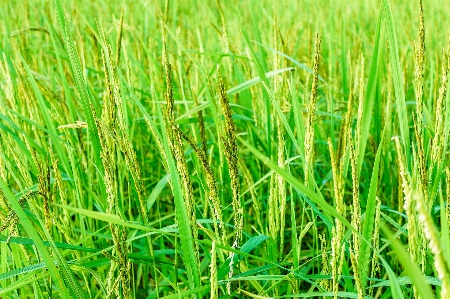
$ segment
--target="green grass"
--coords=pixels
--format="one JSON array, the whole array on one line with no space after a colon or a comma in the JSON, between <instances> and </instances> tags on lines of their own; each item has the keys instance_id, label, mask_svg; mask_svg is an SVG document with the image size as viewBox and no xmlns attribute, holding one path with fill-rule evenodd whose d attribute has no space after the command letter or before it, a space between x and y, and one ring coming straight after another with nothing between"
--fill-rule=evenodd
<instances>
[{"instance_id":1,"label":"green grass","mask_svg":"<svg viewBox=\"0 0 450 299\"><path fill-rule=\"evenodd\" d=\"M448 19L450 7L438 1L268 1L114 1L32 0L23 2L8 0L0 4L0 298L443 298L450 298L450 180L448 130L450 126L450 98L447 92L450 62ZM422 4L425 35L420 30Z\"/></svg>"}]
</instances>

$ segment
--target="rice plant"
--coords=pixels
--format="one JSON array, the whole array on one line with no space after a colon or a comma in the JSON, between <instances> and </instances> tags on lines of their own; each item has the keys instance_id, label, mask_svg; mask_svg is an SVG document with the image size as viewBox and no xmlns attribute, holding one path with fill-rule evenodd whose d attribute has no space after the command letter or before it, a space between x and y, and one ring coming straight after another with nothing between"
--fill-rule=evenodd
<instances>
[{"instance_id":1,"label":"rice plant","mask_svg":"<svg viewBox=\"0 0 450 299\"><path fill-rule=\"evenodd\" d=\"M450 298L450 170L449 166L450 98L447 91L450 71L450 31L445 26L450 16L450 7L441 1L328 1L324 0L278 1L107 1L39 0L17 1L5 0L0 7L0 298L355 298L359 299Z\"/></svg>"}]
</instances>

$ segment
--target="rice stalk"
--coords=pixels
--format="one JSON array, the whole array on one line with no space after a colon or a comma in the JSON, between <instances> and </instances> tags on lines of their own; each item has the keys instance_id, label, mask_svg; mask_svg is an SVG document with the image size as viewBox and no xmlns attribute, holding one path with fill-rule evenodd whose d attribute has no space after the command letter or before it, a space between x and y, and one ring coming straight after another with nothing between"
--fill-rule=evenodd
<instances>
[{"instance_id":1,"label":"rice stalk","mask_svg":"<svg viewBox=\"0 0 450 299\"><path fill-rule=\"evenodd\" d=\"M335 157L337 157L336 163L336 172L340 169L343 164L343 160L346 151L348 147L348 142L349 132L351 127L353 116L353 103L354 99L352 89L349 92L349 97L347 103L347 110L343 118L340 129L337 152Z\"/></svg>"},{"instance_id":2,"label":"rice stalk","mask_svg":"<svg viewBox=\"0 0 450 299\"><path fill-rule=\"evenodd\" d=\"M431 153L431 161L433 165L437 168L441 165L443 157L442 156L444 150L443 145L445 142L444 138L445 134L444 130L445 128L445 112L447 108L445 104L445 100L447 95L447 91L448 79L450 68L450 43L447 48L443 48L442 55L442 69L441 76L442 80L441 85L439 89L439 94L435 106L435 114L434 133L434 137L432 142ZM431 202L427 204L428 209L432 203Z\"/></svg>"},{"instance_id":3,"label":"rice stalk","mask_svg":"<svg viewBox=\"0 0 450 299\"><path fill-rule=\"evenodd\" d=\"M127 239L127 228L123 227L118 233L117 228L112 232L113 238L115 238L117 243L116 248L118 255L119 263L120 267L119 272L119 276L121 281L122 293L124 298L132 298L131 283L131 277L130 279L131 271L131 262L128 257L129 252L128 248Z\"/></svg>"},{"instance_id":4,"label":"rice stalk","mask_svg":"<svg viewBox=\"0 0 450 299\"><path fill-rule=\"evenodd\" d=\"M211 299L217 299L218 297L218 283L216 259L216 244L213 240L212 245L211 253L210 272L211 292Z\"/></svg>"},{"instance_id":5,"label":"rice stalk","mask_svg":"<svg viewBox=\"0 0 450 299\"><path fill-rule=\"evenodd\" d=\"M440 294L442 298L448 298L450 295L450 274L448 262L445 257L441 243L440 237L433 220L429 213L427 209L427 204L418 191L414 193L416 205L416 209L420 223L422 223L425 237L429 241L428 247L433 255L434 260L434 264L436 271L437 276L442 282Z\"/></svg>"},{"instance_id":6,"label":"rice stalk","mask_svg":"<svg viewBox=\"0 0 450 299\"><path fill-rule=\"evenodd\" d=\"M237 149L235 124L232 118L232 112L223 82L222 75L218 71L218 80L217 85L220 105L224 118L224 127L221 136L221 140L224 147L224 155L227 161L231 185L233 217L235 229L235 236L232 244L232 248L236 248L238 247L242 237L243 217L243 208L241 205L239 193L240 185L238 165L239 158ZM230 259L228 276L230 279L233 275L234 252L230 252L229 261ZM231 282L228 282L227 287L228 294L231 294Z\"/></svg>"},{"instance_id":7,"label":"rice stalk","mask_svg":"<svg viewBox=\"0 0 450 299\"><path fill-rule=\"evenodd\" d=\"M404 202L404 208L407 218L408 242L408 250L412 261L421 267L422 272L424 272L426 266L424 260L422 246L422 241L421 234L422 226L419 221L415 208L416 204L412 195L412 190L410 180L411 180L410 175L407 171L407 167L404 160L403 153L399 138L397 136L393 137L397 153L397 162L399 169L399 173ZM416 298L420 298L417 289L413 286L413 290Z\"/></svg>"},{"instance_id":8,"label":"rice stalk","mask_svg":"<svg viewBox=\"0 0 450 299\"><path fill-rule=\"evenodd\" d=\"M189 222L192 230L193 238L198 239L198 229L196 217L194 194L193 193L192 185L183 147L182 138L180 134L180 130L176 129L174 111L174 103L173 86L171 65L168 60L168 56L166 46L164 45L163 53L164 59L166 82L167 87L166 88L165 98L166 102L166 108L164 112L164 118L166 125L166 129L172 154L176 162L177 169L181 179L183 194L185 200L185 204L189 218ZM198 259L199 257L199 244L195 242L195 253Z\"/></svg>"},{"instance_id":9,"label":"rice stalk","mask_svg":"<svg viewBox=\"0 0 450 299\"><path fill-rule=\"evenodd\" d=\"M274 87L273 85L274 93L279 100L279 105L281 109L284 113L288 113L290 110L292 105L289 100L287 96L288 86L289 82L285 74L278 76L274 77ZM288 52L285 41L283 37L280 29L277 22L277 19L274 15L273 20L274 24L273 29L273 36L274 44L281 48L281 52L286 53ZM280 69L288 67L287 60L278 55L274 56L274 69Z\"/></svg>"},{"instance_id":10,"label":"rice stalk","mask_svg":"<svg viewBox=\"0 0 450 299\"><path fill-rule=\"evenodd\" d=\"M322 265L321 274L324 275L329 275L330 273L328 256L326 235L322 234L319 234L320 243L321 249L321 261ZM325 278L320 280L320 286L325 290L330 290L330 283L329 279Z\"/></svg>"},{"instance_id":11,"label":"rice stalk","mask_svg":"<svg viewBox=\"0 0 450 299\"><path fill-rule=\"evenodd\" d=\"M423 9L422 0L419 0L419 20L420 20L418 33L419 35L419 44L415 46L415 57L414 80L414 86L416 98L416 112L418 120L419 126L418 128L420 137L423 124L423 105L424 107L423 98L424 88L423 83L425 71L426 56L425 35L425 31ZM420 145L419 140L417 140L419 147Z\"/></svg>"},{"instance_id":12,"label":"rice stalk","mask_svg":"<svg viewBox=\"0 0 450 299\"><path fill-rule=\"evenodd\" d=\"M220 204L219 193L216 180L213 172L209 162L208 162L204 151L195 143L193 139L185 134L177 127L175 127L178 131L181 136L186 140L193 149L200 161L204 169L205 173L206 182L208 189L206 192L209 199L209 203L213 220L214 229L216 234L217 240L221 240L222 245L227 245L226 236L226 230L223 223L222 214L222 209Z\"/></svg>"},{"instance_id":13,"label":"rice stalk","mask_svg":"<svg viewBox=\"0 0 450 299\"><path fill-rule=\"evenodd\" d=\"M282 176L278 174L275 175L276 178L278 205L277 209L280 216L278 225L279 227L279 235L277 239L279 239L279 255L283 257L284 247L285 230L286 214L286 205L287 199L286 185L284 180ZM281 169L285 169L285 142L283 132L283 127L279 118L277 118L278 138L278 165Z\"/></svg>"},{"instance_id":14,"label":"rice stalk","mask_svg":"<svg viewBox=\"0 0 450 299\"><path fill-rule=\"evenodd\" d=\"M37 165L38 171L38 188L39 194L43 200L43 210L45 223L45 227L49 233L51 233L53 214L50 210L49 203L52 196L50 188L50 167L41 163L37 162L36 167Z\"/></svg>"},{"instance_id":15,"label":"rice stalk","mask_svg":"<svg viewBox=\"0 0 450 299\"><path fill-rule=\"evenodd\" d=\"M314 171L313 167L314 163L314 126L316 109L317 99L318 80L319 72L320 54L321 38L317 32L316 37L316 42L314 55L313 70L313 78L309 103L307 107L307 118L305 126L306 130L305 137L305 162L306 164L304 168L305 185L309 187L312 183L310 182L314 179L313 175Z\"/></svg>"},{"instance_id":16,"label":"rice stalk","mask_svg":"<svg viewBox=\"0 0 450 299\"><path fill-rule=\"evenodd\" d=\"M378 252L379 254L380 236L380 227L381 221L380 223L381 211L381 203L380 199L376 196L376 203L377 201L375 213L374 227L372 239L373 248L373 252L371 260L371 273L370 277L377 277L379 274L381 269L380 268L379 259ZM374 288L369 288L369 297L373 297ZM369 283L374 285L374 282Z\"/></svg>"},{"instance_id":17,"label":"rice stalk","mask_svg":"<svg viewBox=\"0 0 450 299\"><path fill-rule=\"evenodd\" d=\"M277 179L275 174L270 177L269 189L268 204L268 235L274 240L278 243L278 239L280 227L279 225L280 221L280 215L278 212L279 207L278 200L278 196Z\"/></svg>"},{"instance_id":18,"label":"rice stalk","mask_svg":"<svg viewBox=\"0 0 450 299\"><path fill-rule=\"evenodd\" d=\"M355 283L358 295L358 299L364 299L365 293L365 287L363 284L364 279L361 272L361 266L358 262L360 259L361 250L360 252L361 241L360 237L361 231L361 214L359 188L358 154L353 143L353 139L350 135L349 144L350 142L350 158L351 162L352 184L352 194L353 200L351 208L351 221L352 227L356 229L356 232L352 230L352 240L350 249L350 253L351 263L353 268L353 272Z\"/></svg>"},{"instance_id":19,"label":"rice stalk","mask_svg":"<svg viewBox=\"0 0 450 299\"><path fill-rule=\"evenodd\" d=\"M360 74L358 80L359 78L359 95L358 106L357 119L355 135L355 149L357 153L360 153L361 138L363 121L364 105L365 94L364 73L364 58L365 57L361 56Z\"/></svg>"},{"instance_id":20,"label":"rice stalk","mask_svg":"<svg viewBox=\"0 0 450 299\"><path fill-rule=\"evenodd\" d=\"M113 214L117 214L118 200L117 166L115 162L117 153L114 142L111 140L113 135L99 119L96 119L98 133L102 149L101 156L105 171L104 178L107 196L107 212ZM125 299L130 297L130 280L129 275L130 269L130 262L128 259L128 250L126 242L126 231L120 229L118 225L110 223L109 226L113 240L114 246L114 255L111 255L111 259L117 263L119 271L117 280L113 283L112 279L117 268L115 264L111 263L109 274L110 279L108 284L107 293L111 297L113 293L119 298L119 279L121 283L122 293Z\"/></svg>"},{"instance_id":21,"label":"rice stalk","mask_svg":"<svg viewBox=\"0 0 450 299\"><path fill-rule=\"evenodd\" d=\"M115 65L118 66L120 62L121 52L122 46L123 28L124 9L122 5L121 12L121 14L119 24L119 29L118 36L116 44L116 48Z\"/></svg>"},{"instance_id":22,"label":"rice stalk","mask_svg":"<svg viewBox=\"0 0 450 299\"><path fill-rule=\"evenodd\" d=\"M170 0L165 0L164 11L164 17L163 21L166 23L168 23L169 19L169 12L170 4Z\"/></svg>"},{"instance_id":23,"label":"rice stalk","mask_svg":"<svg viewBox=\"0 0 450 299\"><path fill-rule=\"evenodd\" d=\"M220 1L221 0L216 0L216 5L218 9L220 17L222 28L222 32L221 30L222 36L222 42L224 43L225 47L225 52L229 52L231 50L230 45L228 34L228 31L226 25L225 18Z\"/></svg>"},{"instance_id":24,"label":"rice stalk","mask_svg":"<svg viewBox=\"0 0 450 299\"><path fill-rule=\"evenodd\" d=\"M423 144L424 143L423 132L423 121L418 120L414 114L413 116L414 127L417 146L417 154L416 152L417 159L416 163L418 167L420 179L418 181L419 185L419 189L422 194L423 198L428 198L428 174L426 162L426 155ZM418 112L417 114L420 119L420 115Z\"/></svg>"},{"instance_id":25,"label":"rice stalk","mask_svg":"<svg viewBox=\"0 0 450 299\"><path fill-rule=\"evenodd\" d=\"M197 114L199 124L200 134L200 141L202 145L202 149L204 153L205 156L208 156L207 145L206 132L204 119L202 110L199 110ZM198 100L196 96L194 96L194 105L198 107L199 105Z\"/></svg>"},{"instance_id":26,"label":"rice stalk","mask_svg":"<svg viewBox=\"0 0 450 299\"><path fill-rule=\"evenodd\" d=\"M337 219L335 219L335 224L332 229L331 250L331 260L330 262L332 278L332 289L335 299L338 298L339 284L340 278L342 274L342 269L344 257L345 243L344 244L345 225ZM333 179L334 194L336 211L345 218L346 216L346 207L344 201L344 181L339 167L339 163L335 153L331 139L329 137L328 142L331 162Z\"/></svg>"},{"instance_id":27,"label":"rice stalk","mask_svg":"<svg viewBox=\"0 0 450 299\"><path fill-rule=\"evenodd\" d=\"M236 131L234 122L232 118L232 112L224 86L223 80L221 75L219 72L217 86L219 95L220 105L224 118L224 126L221 138L224 148L224 154L227 161L231 181L232 203L234 223L236 228L235 239L233 244L233 248L236 248L241 240L242 232L239 228L242 221L242 209L239 196L240 183L239 176L238 164L239 159L236 141Z\"/></svg>"}]
</instances>

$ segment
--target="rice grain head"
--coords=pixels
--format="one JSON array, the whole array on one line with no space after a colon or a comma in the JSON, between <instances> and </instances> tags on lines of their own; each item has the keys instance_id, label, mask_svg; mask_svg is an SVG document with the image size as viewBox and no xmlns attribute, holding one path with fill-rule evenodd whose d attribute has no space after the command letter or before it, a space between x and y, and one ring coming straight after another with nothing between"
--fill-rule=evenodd
<instances>
[{"instance_id":1,"label":"rice grain head","mask_svg":"<svg viewBox=\"0 0 450 299\"><path fill-rule=\"evenodd\" d=\"M314 153L314 137L315 139L314 127L316 108L317 102L318 80L319 75L320 55L321 38L317 32L316 37L316 41L313 66L313 78L309 103L307 107L307 114L305 140L305 160L306 164L304 168L305 184L306 186L310 186L313 179Z\"/></svg>"}]
</instances>

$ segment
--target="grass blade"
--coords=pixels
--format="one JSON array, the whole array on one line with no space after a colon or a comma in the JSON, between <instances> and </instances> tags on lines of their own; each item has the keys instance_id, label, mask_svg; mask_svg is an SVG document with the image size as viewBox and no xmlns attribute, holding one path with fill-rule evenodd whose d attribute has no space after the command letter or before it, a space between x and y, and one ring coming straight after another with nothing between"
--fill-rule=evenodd
<instances>
[{"instance_id":1,"label":"grass blade","mask_svg":"<svg viewBox=\"0 0 450 299\"><path fill-rule=\"evenodd\" d=\"M23 209L17 200L1 177L0 178L0 187L14 211L17 215L21 224L22 224L25 230L30 237L33 241L38 251L42 257L48 269L51 276L56 283L56 288L60 291L63 298L72 298L62 278L60 273L55 264L54 261L35 228Z\"/></svg>"},{"instance_id":2,"label":"grass blade","mask_svg":"<svg viewBox=\"0 0 450 299\"><path fill-rule=\"evenodd\" d=\"M395 252L400 262L404 267L406 272L411 279L413 283L417 288L417 290L423 299L434 298L433 293L423 274L421 272L419 268L411 261L409 253L406 251L398 240L394 238L392 233L384 224L381 228L383 232L387 237ZM394 285L391 284L391 287L398 292L400 287L397 281L397 278L393 278L394 274L388 272L391 283L395 281ZM399 298L403 298L402 294Z\"/></svg>"}]
</instances>

